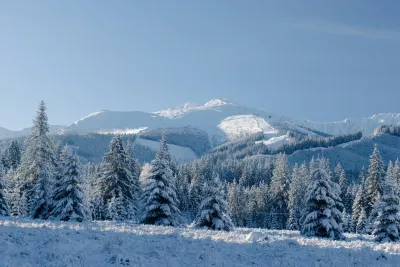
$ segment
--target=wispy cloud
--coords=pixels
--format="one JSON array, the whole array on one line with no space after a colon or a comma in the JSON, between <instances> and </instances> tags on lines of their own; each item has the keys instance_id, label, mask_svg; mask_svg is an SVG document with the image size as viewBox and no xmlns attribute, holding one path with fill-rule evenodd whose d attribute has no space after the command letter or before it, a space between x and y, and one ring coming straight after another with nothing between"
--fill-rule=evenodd
<instances>
[{"instance_id":1,"label":"wispy cloud","mask_svg":"<svg viewBox=\"0 0 400 267\"><path fill-rule=\"evenodd\" d=\"M340 35L346 35L363 37L373 39L387 39L400 40L400 31L388 30L368 28L364 28L355 26L341 24L337 24L324 21L303 21L295 24L292 24L293 28L305 30L316 31L323 33L333 34Z\"/></svg>"}]
</instances>

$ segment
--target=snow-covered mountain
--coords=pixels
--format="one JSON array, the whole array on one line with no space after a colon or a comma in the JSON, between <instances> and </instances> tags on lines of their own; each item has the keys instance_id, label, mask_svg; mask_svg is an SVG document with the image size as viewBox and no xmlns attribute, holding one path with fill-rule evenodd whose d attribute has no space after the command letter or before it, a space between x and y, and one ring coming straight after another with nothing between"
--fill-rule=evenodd
<instances>
[{"instance_id":1,"label":"snow-covered mountain","mask_svg":"<svg viewBox=\"0 0 400 267\"><path fill-rule=\"evenodd\" d=\"M308 121L299 121L296 123L300 123L307 127L333 135L344 134L353 132L358 131L362 131L364 135L368 135L372 134L377 127L381 125L400 125L400 113L380 113L367 118L349 119L348 118L344 120L339 122L335 122L319 123Z\"/></svg>"},{"instance_id":2,"label":"snow-covered mountain","mask_svg":"<svg viewBox=\"0 0 400 267\"><path fill-rule=\"evenodd\" d=\"M274 136L279 133L284 134L289 130L305 133L313 133L313 131L295 123L289 119L266 111L247 107L224 100L218 99L213 99L202 105L197 105L190 102L178 107L151 113L132 111L120 112L122 111L108 111L104 110L90 115L77 121L66 128L66 132L80 133L95 132L105 132L109 133L114 132L138 132L142 130L153 130L163 128L177 128L189 126L196 128L207 133L212 144L217 144L229 139L233 139L247 135L260 132L269 135Z\"/></svg>"},{"instance_id":3,"label":"snow-covered mountain","mask_svg":"<svg viewBox=\"0 0 400 267\"><path fill-rule=\"evenodd\" d=\"M191 103L187 103L181 106L155 112L127 111L115 111L103 110L89 115L66 127L56 126L51 127L51 133L138 133L145 130L149 131L157 129L189 127L196 128L208 134L210 141L213 145L250 134L261 132L272 138L285 135L288 130L300 133L322 135L326 134L333 135L350 133L356 131L362 131L364 135L371 135L375 128L383 124L400 125L400 113L382 113L366 118L348 119L338 122L319 123L295 118L282 116L260 109L246 107L223 99L213 99L202 105L198 105ZM9 138L27 135L30 131L29 128L19 131L11 131L0 127L0 138Z\"/></svg>"},{"instance_id":4,"label":"snow-covered mountain","mask_svg":"<svg viewBox=\"0 0 400 267\"><path fill-rule=\"evenodd\" d=\"M332 135L351 133L357 131L362 131L364 135L368 135L372 134L375 128L383 124L400 125L400 113L383 113L372 116L368 118L348 119L338 122L319 123L295 118L281 116L267 111L243 106L226 100L217 99L213 99L202 105L198 105L191 103L187 103L181 106L151 113L132 111L123 112L119 111L102 111L94 113L76 122L66 129L70 132L113 132L136 131L147 129L172 128L188 126L196 127L208 133L211 139L217 142L236 138L245 135L259 132L263 132L270 135L283 134L290 130L307 134L319 134L324 133Z\"/></svg>"}]
</instances>

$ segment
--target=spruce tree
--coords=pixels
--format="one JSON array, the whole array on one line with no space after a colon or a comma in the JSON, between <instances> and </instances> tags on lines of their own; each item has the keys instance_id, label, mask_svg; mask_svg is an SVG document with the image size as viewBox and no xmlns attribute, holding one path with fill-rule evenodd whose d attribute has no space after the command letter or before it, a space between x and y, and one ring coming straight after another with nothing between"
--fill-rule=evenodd
<instances>
[{"instance_id":1,"label":"spruce tree","mask_svg":"<svg viewBox=\"0 0 400 267\"><path fill-rule=\"evenodd\" d=\"M302 225L301 230L301 235L309 236L324 237L337 240L343 239L342 218L341 209L343 206L341 202L339 186L331 181L329 174L327 174L323 166L320 166L313 171L311 184L308 187L306 197L306 204L301 221Z\"/></svg>"},{"instance_id":2,"label":"spruce tree","mask_svg":"<svg viewBox=\"0 0 400 267\"><path fill-rule=\"evenodd\" d=\"M358 219L356 227L356 232L360 234L365 234L367 231L367 229L369 222L366 212L364 207L363 207L358 218Z\"/></svg>"},{"instance_id":3,"label":"spruce tree","mask_svg":"<svg viewBox=\"0 0 400 267\"><path fill-rule=\"evenodd\" d=\"M9 191L10 212L12 216L26 216L27 214L27 200L25 195L25 191L22 190L22 185L24 184L20 181L16 171L12 171L7 174L7 175L12 182L11 183Z\"/></svg>"},{"instance_id":4,"label":"spruce tree","mask_svg":"<svg viewBox=\"0 0 400 267\"><path fill-rule=\"evenodd\" d=\"M367 217L374 216L372 213L374 207L377 200L382 193L382 187L385 176L384 166L383 161L379 152L377 144L375 145L373 153L370 158L369 173L368 178L366 182L366 196L365 200L366 202L366 206L365 210L367 215ZM371 218L372 222L375 218Z\"/></svg>"},{"instance_id":5,"label":"spruce tree","mask_svg":"<svg viewBox=\"0 0 400 267\"><path fill-rule=\"evenodd\" d=\"M374 222L374 226L373 235L375 235L375 240L378 242L396 242L400 240L400 215L399 198L394 186L393 182L390 177L386 177L386 178L380 186L382 192L379 196L374 212L377 214Z\"/></svg>"},{"instance_id":6,"label":"spruce tree","mask_svg":"<svg viewBox=\"0 0 400 267\"><path fill-rule=\"evenodd\" d=\"M363 219L361 218L361 214L362 212L366 213L365 208L366 208L365 197L365 179L366 175L364 167L360 173L360 183L357 190L356 196L353 203L352 209L353 215L353 220L352 218L353 224L353 231L358 233L358 229L362 229L364 233L365 229L366 228L360 227L357 225L362 224L364 227L366 223L365 220L367 219L365 214Z\"/></svg>"},{"instance_id":7,"label":"spruce tree","mask_svg":"<svg viewBox=\"0 0 400 267\"><path fill-rule=\"evenodd\" d=\"M141 188L139 179L140 177L141 172L141 168L140 164L133 156L132 145L130 141L128 141L126 148L126 157L127 165L131 174L131 181L129 182L132 192L133 200L134 201L130 202L131 207L131 211L130 213L132 216L128 219L133 219L135 214L137 214L138 210L138 204L141 193Z\"/></svg>"},{"instance_id":8,"label":"spruce tree","mask_svg":"<svg viewBox=\"0 0 400 267\"><path fill-rule=\"evenodd\" d=\"M60 178L55 183L52 200L51 217L63 221L74 221L81 222L88 217L83 194L83 184L81 176L79 172L79 163L76 155L72 155L67 158Z\"/></svg>"},{"instance_id":9,"label":"spruce tree","mask_svg":"<svg viewBox=\"0 0 400 267\"><path fill-rule=\"evenodd\" d=\"M400 198L400 163L399 159L397 159L394 165L393 172L393 182L394 182L396 187L396 191L398 192Z\"/></svg>"},{"instance_id":10,"label":"spruce tree","mask_svg":"<svg viewBox=\"0 0 400 267\"><path fill-rule=\"evenodd\" d=\"M190 196L189 189L189 180L188 175L180 172L179 171L179 175L176 180L175 185L175 186L177 190L177 194L179 202L179 208L186 218L190 218L189 201Z\"/></svg>"},{"instance_id":11,"label":"spruce tree","mask_svg":"<svg viewBox=\"0 0 400 267\"><path fill-rule=\"evenodd\" d=\"M55 163L53 151L54 145L53 141L48 136L49 129L48 120L45 103L42 100L39 106L30 137L27 140L27 148L22 158L21 163L18 169L18 179L24 183L21 188L22 192L28 201L27 208L29 215L32 218L46 219L48 216L49 207L51 206L52 180Z\"/></svg>"},{"instance_id":12,"label":"spruce tree","mask_svg":"<svg viewBox=\"0 0 400 267\"><path fill-rule=\"evenodd\" d=\"M195 223L197 227L205 227L209 229L216 230L222 230L229 231L233 230L233 224L229 214L229 206L226 200L224 189L219 179L219 175L215 175L214 180L207 183L205 191L207 197L202 201L200 206L199 213L196 218Z\"/></svg>"},{"instance_id":13,"label":"spruce tree","mask_svg":"<svg viewBox=\"0 0 400 267\"><path fill-rule=\"evenodd\" d=\"M245 224L245 204L243 200L244 190L243 186L235 180L233 182L228 185L228 201L231 208L231 217L236 225L239 226L244 226Z\"/></svg>"},{"instance_id":14,"label":"spruce tree","mask_svg":"<svg viewBox=\"0 0 400 267\"><path fill-rule=\"evenodd\" d=\"M352 202L351 196L352 195L348 194L348 184L345 172L343 168L341 166L339 162L338 165L336 169L338 177L338 183L340 187L340 192L341 190L340 196L343 202L344 207L348 213L349 212L350 212L352 207L351 206L351 200Z\"/></svg>"},{"instance_id":15,"label":"spruce tree","mask_svg":"<svg viewBox=\"0 0 400 267\"><path fill-rule=\"evenodd\" d=\"M317 168L318 168L318 164L315 158L314 157L313 155L309 164L309 170L310 180L312 176L312 175Z\"/></svg>"},{"instance_id":16,"label":"spruce tree","mask_svg":"<svg viewBox=\"0 0 400 267\"><path fill-rule=\"evenodd\" d=\"M340 178L342 174L343 171L344 173L344 171L340 163L339 161L334 170L333 180L332 178L333 182L340 184Z\"/></svg>"},{"instance_id":17,"label":"spruce tree","mask_svg":"<svg viewBox=\"0 0 400 267\"><path fill-rule=\"evenodd\" d=\"M191 182L189 188L189 205L190 215L191 217L195 217L198 213L200 205L205 195L204 189L205 185L208 181L207 180L206 169L207 167L204 162L200 161L194 164L192 172L192 177Z\"/></svg>"},{"instance_id":18,"label":"spruce tree","mask_svg":"<svg viewBox=\"0 0 400 267\"><path fill-rule=\"evenodd\" d=\"M110 142L110 150L104 157L100 173L98 184L98 189L101 195L104 209L104 213L101 217L107 220L122 220L131 219L133 216L133 209L136 205L135 200L136 185L132 176L131 167L128 163L126 152L123 146L123 141L121 135L115 135ZM114 202L110 204L111 201Z\"/></svg>"},{"instance_id":19,"label":"spruce tree","mask_svg":"<svg viewBox=\"0 0 400 267\"><path fill-rule=\"evenodd\" d=\"M374 150L370 158L369 171L369 175L366 184L366 207L365 211L369 217L374 207L375 203L379 196L382 190L379 186L385 177L385 173L382 158L379 152L377 144L375 145Z\"/></svg>"},{"instance_id":20,"label":"spruce tree","mask_svg":"<svg viewBox=\"0 0 400 267\"><path fill-rule=\"evenodd\" d=\"M1 176L0 179L0 216L9 216L10 214L10 208L9 210L8 200L5 191L5 184Z\"/></svg>"},{"instance_id":21,"label":"spruce tree","mask_svg":"<svg viewBox=\"0 0 400 267\"><path fill-rule=\"evenodd\" d=\"M276 159L276 160L270 187L272 197L276 211L274 215L276 216L276 225L278 229L285 229L287 226L289 215L288 203L289 201L289 190L291 177L290 169L287 156L283 154L279 154Z\"/></svg>"},{"instance_id":22,"label":"spruce tree","mask_svg":"<svg viewBox=\"0 0 400 267\"><path fill-rule=\"evenodd\" d=\"M142 198L143 208L141 219L141 223L170 226L175 226L179 224L181 220L181 215L178 206L179 205L176 193L176 189L173 182L175 173L172 167L172 159L164 135L160 143L160 147L153 162L150 174L148 178L148 182L144 185Z\"/></svg>"},{"instance_id":23,"label":"spruce tree","mask_svg":"<svg viewBox=\"0 0 400 267\"><path fill-rule=\"evenodd\" d=\"M297 163L293 166L292 177L292 182L290 183L289 196L289 214L290 212L289 221L289 229L296 230L300 229L299 220L301 216L301 211L304 206L304 199L307 187L307 185L305 182L308 177L303 177L302 171L305 171L300 168L304 168L306 166L299 167Z\"/></svg>"},{"instance_id":24,"label":"spruce tree","mask_svg":"<svg viewBox=\"0 0 400 267\"><path fill-rule=\"evenodd\" d=\"M17 170L18 166L19 167L21 160L21 154L19 145L17 141L12 141L12 142L8 150L9 158L10 162L10 166L12 170Z\"/></svg>"}]
</instances>

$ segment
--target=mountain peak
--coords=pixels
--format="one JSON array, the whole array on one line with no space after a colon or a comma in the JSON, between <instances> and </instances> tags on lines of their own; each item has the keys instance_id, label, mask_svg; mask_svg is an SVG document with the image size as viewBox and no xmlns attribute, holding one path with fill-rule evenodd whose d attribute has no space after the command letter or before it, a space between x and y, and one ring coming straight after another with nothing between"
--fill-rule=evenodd
<instances>
[{"instance_id":1,"label":"mountain peak","mask_svg":"<svg viewBox=\"0 0 400 267\"><path fill-rule=\"evenodd\" d=\"M204 104L205 107L209 107L220 106L225 105L229 103L230 102L224 99L221 99L215 98L211 100Z\"/></svg>"}]
</instances>

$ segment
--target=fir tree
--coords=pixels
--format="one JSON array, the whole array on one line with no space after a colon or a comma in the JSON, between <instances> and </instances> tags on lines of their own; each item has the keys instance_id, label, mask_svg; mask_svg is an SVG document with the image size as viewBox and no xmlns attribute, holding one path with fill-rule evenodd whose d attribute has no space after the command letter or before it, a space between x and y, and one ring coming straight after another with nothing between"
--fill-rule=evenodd
<instances>
[{"instance_id":1,"label":"fir tree","mask_svg":"<svg viewBox=\"0 0 400 267\"><path fill-rule=\"evenodd\" d=\"M360 184L358 187L355 199L354 200L352 208L353 214L353 218L352 220L354 224L353 225L353 231L358 233L358 228L366 230L362 227L358 227L359 223L365 225L365 221L367 218L365 213L364 217L366 218L361 219L361 214L362 212L366 213L365 208L366 208L365 197L365 179L366 175L364 167L360 173Z\"/></svg>"},{"instance_id":2,"label":"fir tree","mask_svg":"<svg viewBox=\"0 0 400 267\"><path fill-rule=\"evenodd\" d=\"M202 161L198 161L200 162L195 163L192 172L192 177L191 182L189 188L189 208L191 217L195 217L198 213L200 205L205 195L204 189L205 185L208 181L207 173L208 171L208 166Z\"/></svg>"},{"instance_id":3,"label":"fir tree","mask_svg":"<svg viewBox=\"0 0 400 267\"><path fill-rule=\"evenodd\" d=\"M367 231L367 229L369 222L364 206L361 211L359 217L358 215L358 219L356 227L356 232L360 234L365 234Z\"/></svg>"},{"instance_id":4,"label":"fir tree","mask_svg":"<svg viewBox=\"0 0 400 267\"><path fill-rule=\"evenodd\" d=\"M394 166L393 171L393 182L394 182L396 187L396 191L398 192L400 198L400 163L399 159L397 159Z\"/></svg>"},{"instance_id":5,"label":"fir tree","mask_svg":"<svg viewBox=\"0 0 400 267\"><path fill-rule=\"evenodd\" d=\"M56 182L54 188L53 198L51 213L51 217L64 221L75 221L82 222L87 216L87 212L83 196L82 181L79 171L79 163L76 154L68 157L65 163L63 170L62 175Z\"/></svg>"},{"instance_id":6,"label":"fir tree","mask_svg":"<svg viewBox=\"0 0 400 267\"><path fill-rule=\"evenodd\" d=\"M310 179L311 177L314 172L318 167L318 164L314 157L313 155L309 164L309 169Z\"/></svg>"},{"instance_id":7,"label":"fir tree","mask_svg":"<svg viewBox=\"0 0 400 267\"><path fill-rule=\"evenodd\" d=\"M301 230L301 234L307 236L326 237L332 239L343 239L342 216L340 209L344 207L341 203L339 187L337 184L333 183L323 167L316 168L312 176L312 180L307 190L306 199L306 207L303 212L303 215L301 220L302 224Z\"/></svg>"},{"instance_id":8,"label":"fir tree","mask_svg":"<svg viewBox=\"0 0 400 267\"><path fill-rule=\"evenodd\" d=\"M209 182L206 186L206 194L207 196L201 203L198 215L195 222L196 226L201 227L205 227L209 229L216 230L222 230L229 231L233 230L233 224L229 215L229 207L228 203L225 198L225 194L224 189L220 181L218 176L216 175L213 182Z\"/></svg>"},{"instance_id":9,"label":"fir tree","mask_svg":"<svg viewBox=\"0 0 400 267\"><path fill-rule=\"evenodd\" d=\"M139 179L141 171L141 167L139 162L133 157L132 146L130 141L128 141L126 148L126 158L128 167L131 174L131 181L129 182L132 192L133 197L133 201L131 203L130 201L131 209L131 213L129 214L135 215L138 211L138 206L137 204L139 200L141 193L141 189ZM128 216L132 219L134 217L132 216Z\"/></svg>"},{"instance_id":10,"label":"fir tree","mask_svg":"<svg viewBox=\"0 0 400 267\"><path fill-rule=\"evenodd\" d=\"M24 184L20 181L16 171L12 171L7 174L7 177L8 175L10 181L13 181L10 183L9 196L10 208L10 212L12 216L26 216L27 214L27 200L25 195L25 191L22 190L22 185Z\"/></svg>"},{"instance_id":11,"label":"fir tree","mask_svg":"<svg viewBox=\"0 0 400 267\"><path fill-rule=\"evenodd\" d=\"M112 191L112 196L110 200L107 205L107 218L113 221L118 221L122 219L123 219L122 214L126 214L126 209L125 204L123 200L123 197L122 192L120 188L116 188L118 189Z\"/></svg>"},{"instance_id":12,"label":"fir tree","mask_svg":"<svg viewBox=\"0 0 400 267\"><path fill-rule=\"evenodd\" d=\"M21 154L19 145L17 141L12 141L12 142L8 150L9 160L11 169L16 171L19 166L21 161Z\"/></svg>"},{"instance_id":13,"label":"fir tree","mask_svg":"<svg viewBox=\"0 0 400 267\"><path fill-rule=\"evenodd\" d=\"M228 201L230 205L231 209L231 217L236 225L243 226L245 225L245 204L243 200L244 190L243 186L236 181L235 179L233 182L228 185Z\"/></svg>"},{"instance_id":14,"label":"fir tree","mask_svg":"<svg viewBox=\"0 0 400 267\"><path fill-rule=\"evenodd\" d=\"M270 189L272 198L276 209L276 213L277 229L284 229L287 227L289 210L288 208L289 194L289 189L291 176L287 156L283 154L277 156Z\"/></svg>"},{"instance_id":15,"label":"fir tree","mask_svg":"<svg viewBox=\"0 0 400 267\"><path fill-rule=\"evenodd\" d=\"M299 167L297 162L293 168L292 175L292 182L290 183L289 196L289 209L290 213L289 220L289 228L293 230L297 230L301 228L300 227L299 220L301 216L301 211L304 206L304 199L306 191L307 185L304 180L309 177L304 177L302 173L303 170ZM303 168L306 166L304 165L301 167Z\"/></svg>"},{"instance_id":16,"label":"fir tree","mask_svg":"<svg viewBox=\"0 0 400 267\"><path fill-rule=\"evenodd\" d=\"M380 154L377 145L375 145L373 153L370 158L369 174L368 178L366 182L366 198L365 196L366 206L365 210L368 217L375 216L371 214L377 200L382 192L381 186L385 177L384 165Z\"/></svg>"},{"instance_id":17,"label":"fir tree","mask_svg":"<svg viewBox=\"0 0 400 267\"><path fill-rule=\"evenodd\" d=\"M340 178L342 174L344 171L340 163L339 161L334 170L334 173L332 181L339 184L340 186Z\"/></svg>"},{"instance_id":18,"label":"fir tree","mask_svg":"<svg viewBox=\"0 0 400 267\"><path fill-rule=\"evenodd\" d=\"M179 207L180 211L184 214L186 218L190 218L189 201L190 196L189 189L189 179L187 174L182 174L177 177L175 184L176 190L177 188L177 194L179 202Z\"/></svg>"},{"instance_id":19,"label":"fir tree","mask_svg":"<svg viewBox=\"0 0 400 267\"><path fill-rule=\"evenodd\" d=\"M176 194L176 189L173 183L175 174L172 167L172 161L165 137L164 135L160 143L160 147L152 166L151 172L148 178L148 183L144 186L142 200L144 205L141 217L141 222L145 224L166 225L177 226L180 222L181 218L180 211L178 207L179 203Z\"/></svg>"},{"instance_id":20,"label":"fir tree","mask_svg":"<svg viewBox=\"0 0 400 267\"><path fill-rule=\"evenodd\" d=\"M135 200L136 184L131 172L132 167L128 163L126 152L123 146L123 141L121 135L115 135L110 142L110 150L104 157L98 183L98 189L101 195L102 199L101 203L105 204L103 212L105 213L101 217L108 220L122 220L131 219L133 216L133 208L136 205ZM115 207L115 205L121 205L121 207ZM110 204L111 200L114 203ZM112 209L105 207L112 207Z\"/></svg>"},{"instance_id":21,"label":"fir tree","mask_svg":"<svg viewBox=\"0 0 400 267\"><path fill-rule=\"evenodd\" d=\"M51 204L51 200L52 180L55 162L54 158L53 149L54 147L52 139L48 138L49 127L45 103L41 101L34 123L31 136L27 140L27 148L22 158L20 167L18 169L18 179L24 182L21 188L25 196L28 200L27 209L30 217L43 219L47 218L49 208Z\"/></svg>"},{"instance_id":22,"label":"fir tree","mask_svg":"<svg viewBox=\"0 0 400 267\"><path fill-rule=\"evenodd\" d=\"M342 213L342 225L343 231L348 233L351 232L352 232L351 225L352 227L352 221L351 214L347 213L346 209L344 209Z\"/></svg>"},{"instance_id":23,"label":"fir tree","mask_svg":"<svg viewBox=\"0 0 400 267\"><path fill-rule=\"evenodd\" d=\"M375 235L375 240L378 242L396 242L400 240L400 215L399 198L394 186L393 182L390 177L386 177L386 178L380 186L381 190L382 190L374 212L377 216L374 222L374 226L373 235Z\"/></svg>"},{"instance_id":24,"label":"fir tree","mask_svg":"<svg viewBox=\"0 0 400 267\"><path fill-rule=\"evenodd\" d=\"M10 215L10 211L8 203L8 200L6 196L5 189L5 184L1 176L0 178L0 216L8 216Z\"/></svg>"}]
</instances>

